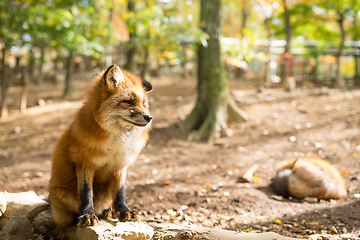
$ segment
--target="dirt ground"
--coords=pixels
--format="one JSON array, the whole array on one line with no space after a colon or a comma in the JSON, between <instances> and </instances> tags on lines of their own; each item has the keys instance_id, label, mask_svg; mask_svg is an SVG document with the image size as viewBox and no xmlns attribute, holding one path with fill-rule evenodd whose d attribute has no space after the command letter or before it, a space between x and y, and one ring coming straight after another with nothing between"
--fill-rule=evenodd
<instances>
[{"instance_id":1,"label":"dirt ground","mask_svg":"<svg viewBox=\"0 0 360 240\"><path fill-rule=\"evenodd\" d=\"M156 218L165 221L185 224L190 222L199 226L216 226L226 229L242 231L263 232L272 231L284 235L303 238L314 233L360 233L360 160L360 90L345 92L333 89L303 89L299 87L291 93L285 92L281 89L268 89L265 94L257 92L256 83L245 81L229 81L231 92L239 107L249 115L250 120L244 123L231 125L234 135L230 138L219 138L213 146L205 143L190 141L192 135L178 130L175 125L187 116L192 109L196 98L195 94L196 78L190 78L184 83L180 83L177 76L162 76L151 80L155 90L150 95L150 104L153 121L151 139L136 162L129 170L127 181L127 202L130 208L138 210L144 219ZM46 195L50 172L52 152L61 134L67 127L81 103L93 74L75 81L76 93L70 100L61 100L62 86L47 85L39 89L29 89L29 109L25 115L19 114L19 87L10 87L10 117L0 122L0 191L16 192L32 190L41 195ZM337 167L343 174L347 184L348 195L340 200L322 201L314 203L293 199L285 199L275 195L268 186L275 174L276 165L287 158L313 156L324 158ZM255 172L254 182L244 184L238 180L247 170L256 164L260 167ZM39 99L45 100L45 106L36 106Z\"/></svg>"}]
</instances>

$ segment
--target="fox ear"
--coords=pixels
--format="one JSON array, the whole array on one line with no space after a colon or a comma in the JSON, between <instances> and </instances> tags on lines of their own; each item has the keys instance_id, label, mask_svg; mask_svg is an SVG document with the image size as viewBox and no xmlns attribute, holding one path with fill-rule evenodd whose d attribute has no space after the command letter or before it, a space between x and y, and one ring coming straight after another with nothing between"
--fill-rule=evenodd
<instances>
[{"instance_id":1,"label":"fox ear","mask_svg":"<svg viewBox=\"0 0 360 240\"><path fill-rule=\"evenodd\" d=\"M146 92L149 92L153 90L153 88L150 82L146 81L147 80L142 79L142 84Z\"/></svg>"},{"instance_id":2,"label":"fox ear","mask_svg":"<svg viewBox=\"0 0 360 240\"><path fill-rule=\"evenodd\" d=\"M124 75L118 65L111 65L105 72L103 76L105 84L109 89L117 88L120 83L124 81Z\"/></svg>"}]
</instances>

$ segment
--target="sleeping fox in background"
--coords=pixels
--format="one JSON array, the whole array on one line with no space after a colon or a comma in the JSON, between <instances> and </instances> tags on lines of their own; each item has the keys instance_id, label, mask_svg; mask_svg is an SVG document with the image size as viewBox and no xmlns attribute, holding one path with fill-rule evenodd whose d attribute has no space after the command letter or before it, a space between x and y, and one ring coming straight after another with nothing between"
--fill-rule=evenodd
<instances>
[{"instance_id":1,"label":"sleeping fox in background","mask_svg":"<svg viewBox=\"0 0 360 240\"><path fill-rule=\"evenodd\" d=\"M125 202L125 182L128 166L133 163L148 140L149 129L152 118L149 112L147 93L152 90L152 85L146 81L129 72L122 72L117 65L112 65L107 70L95 77L93 84L89 89L87 98L69 127L61 137L56 147L52 161L51 177L49 187L49 200L51 204L54 220L61 229L77 222L82 227L95 225L99 218L109 218L113 212L120 221L140 220L140 217L134 211L130 211Z\"/></svg>"},{"instance_id":2,"label":"sleeping fox in background","mask_svg":"<svg viewBox=\"0 0 360 240\"><path fill-rule=\"evenodd\" d=\"M284 196L287 197L291 196L295 198L314 197L321 199L335 199L343 197L347 194L345 181L339 171L333 166L325 160L317 158L293 158L282 162L279 164L276 177L272 181L272 186L275 192Z\"/></svg>"}]
</instances>

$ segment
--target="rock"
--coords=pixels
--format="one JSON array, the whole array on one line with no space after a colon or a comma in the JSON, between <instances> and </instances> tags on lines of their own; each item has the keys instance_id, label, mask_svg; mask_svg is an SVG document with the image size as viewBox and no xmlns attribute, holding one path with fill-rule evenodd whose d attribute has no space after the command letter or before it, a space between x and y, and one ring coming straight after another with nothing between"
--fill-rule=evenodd
<instances>
[{"instance_id":1,"label":"rock","mask_svg":"<svg viewBox=\"0 0 360 240\"><path fill-rule=\"evenodd\" d=\"M319 202L318 198L314 197L305 197L304 200L305 201L309 203L318 203Z\"/></svg>"},{"instance_id":2,"label":"rock","mask_svg":"<svg viewBox=\"0 0 360 240\"><path fill-rule=\"evenodd\" d=\"M271 198L278 201L283 201L284 199L284 197L280 195L272 195Z\"/></svg>"},{"instance_id":3,"label":"rock","mask_svg":"<svg viewBox=\"0 0 360 240\"><path fill-rule=\"evenodd\" d=\"M34 229L28 219L16 213L5 223L0 236L0 240L27 240L34 239Z\"/></svg>"},{"instance_id":4,"label":"rock","mask_svg":"<svg viewBox=\"0 0 360 240\"><path fill-rule=\"evenodd\" d=\"M153 228L146 224L142 222L125 222L109 221L105 221L101 220L98 225L91 227L87 227L83 228L79 227L76 232L76 238L79 240L122 240L120 239L129 240L148 240L152 239L153 235Z\"/></svg>"},{"instance_id":5,"label":"rock","mask_svg":"<svg viewBox=\"0 0 360 240\"><path fill-rule=\"evenodd\" d=\"M35 216L32 222L32 224L35 230L40 233L46 235L51 234L51 232L54 232L56 228L56 224L53 219L52 215L51 210L50 208L46 209L48 210L42 211Z\"/></svg>"},{"instance_id":6,"label":"rock","mask_svg":"<svg viewBox=\"0 0 360 240\"><path fill-rule=\"evenodd\" d=\"M147 223L155 229L154 235L152 239L155 240L169 239L176 240L190 239L197 240L210 239L233 240L274 240L272 239L281 240L295 240L295 238L285 237L272 232L266 233L247 233L241 232L241 233L233 231L225 230L218 228L203 227L199 227L192 225L185 226L168 223L149 222L150 221Z\"/></svg>"},{"instance_id":7,"label":"rock","mask_svg":"<svg viewBox=\"0 0 360 240\"><path fill-rule=\"evenodd\" d=\"M17 193L0 192L0 197L4 198L6 202L6 210L4 214L0 219L0 229L3 227L6 222L10 219L13 214L18 213L19 215L27 217L27 213L32 213L32 210L42 206L44 207L49 205L48 203L37 196L37 194L32 191L27 192Z\"/></svg>"},{"instance_id":8,"label":"rock","mask_svg":"<svg viewBox=\"0 0 360 240\"><path fill-rule=\"evenodd\" d=\"M1 218L4 214L6 210L6 202L5 198L1 195L0 196L0 216Z\"/></svg>"}]
</instances>

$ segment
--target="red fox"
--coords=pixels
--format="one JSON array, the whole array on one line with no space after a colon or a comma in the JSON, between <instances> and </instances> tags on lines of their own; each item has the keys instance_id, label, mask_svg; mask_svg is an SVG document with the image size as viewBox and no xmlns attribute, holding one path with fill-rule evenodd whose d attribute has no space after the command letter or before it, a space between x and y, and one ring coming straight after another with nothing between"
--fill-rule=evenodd
<instances>
[{"instance_id":1,"label":"red fox","mask_svg":"<svg viewBox=\"0 0 360 240\"><path fill-rule=\"evenodd\" d=\"M317 158L294 158L281 162L278 168L277 176L272 181L272 186L275 192L284 196L287 197L291 196L295 198L314 197L321 199L335 199L343 197L347 194L345 181L339 171L333 166L325 160Z\"/></svg>"},{"instance_id":2,"label":"red fox","mask_svg":"<svg viewBox=\"0 0 360 240\"><path fill-rule=\"evenodd\" d=\"M129 72L122 72L117 65L113 65L94 78L92 86L88 89L88 97L67 130L62 135L55 149L52 161L51 177L49 185L49 200L51 204L54 220L61 229L77 222L79 227L92 226L98 222L98 218L109 218L113 212L120 221L140 220L139 216L134 211L130 211L125 202L125 182L128 166L133 163L148 140L149 129L152 118L149 112L147 93L152 90L152 85L146 81Z\"/></svg>"}]
</instances>

